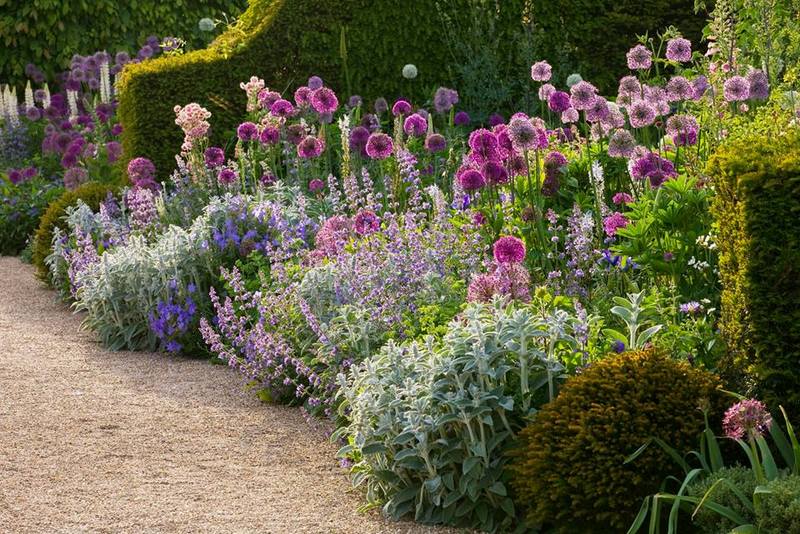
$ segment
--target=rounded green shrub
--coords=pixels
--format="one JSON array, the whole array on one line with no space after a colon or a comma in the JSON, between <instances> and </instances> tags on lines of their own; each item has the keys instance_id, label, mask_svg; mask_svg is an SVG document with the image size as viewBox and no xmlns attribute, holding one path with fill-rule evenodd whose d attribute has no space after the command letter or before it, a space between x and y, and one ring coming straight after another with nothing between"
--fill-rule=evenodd
<instances>
[{"instance_id":1,"label":"rounded green shrub","mask_svg":"<svg viewBox=\"0 0 800 534\"><path fill-rule=\"evenodd\" d=\"M720 365L722 375L735 390L763 399L773 411L781 404L791 414L800 414L800 316L800 225L796 222L800 209L800 135L797 131L777 132L773 130L743 136L720 147L709 162L707 172L713 178L716 192L712 208L718 227L719 268L722 285L720 327L728 352Z\"/></svg>"},{"instance_id":2,"label":"rounded green shrub","mask_svg":"<svg viewBox=\"0 0 800 534\"><path fill-rule=\"evenodd\" d=\"M68 207L76 205L78 200L82 200L85 204L94 210L99 209L99 204L107 198L109 192L114 192L118 190L118 186L93 182L89 182L74 190L66 191L49 205L41 219L34 237L32 256L32 262L36 270L37 276L42 280L49 283L48 269L44 261L51 252L53 235L55 227L66 230L67 226L63 218Z\"/></svg>"},{"instance_id":3,"label":"rounded green shrub","mask_svg":"<svg viewBox=\"0 0 800 534\"><path fill-rule=\"evenodd\" d=\"M708 490L719 480L724 478L733 485L747 498L752 498L756 485L755 477L751 468L737 466L723 468L696 482L687 487L686 495L702 499ZM711 534L726 534L739 525L706 507L702 507L696 513L693 522L701 532ZM717 484L710 497L711 501L731 509L749 521L753 521L753 514L742 502L732 489L725 483Z\"/></svg>"},{"instance_id":4,"label":"rounded green shrub","mask_svg":"<svg viewBox=\"0 0 800 534\"><path fill-rule=\"evenodd\" d=\"M800 532L800 475L791 475L784 478L779 478L769 482L765 489L769 492L761 497L761 505L756 508L757 524L760 533L767 534L783 534Z\"/></svg>"},{"instance_id":5,"label":"rounded green shrub","mask_svg":"<svg viewBox=\"0 0 800 534\"><path fill-rule=\"evenodd\" d=\"M543 524L565 533L626 531L645 497L657 491L662 480L676 470L673 462L660 447L650 446L633 462L626 464L625 459L652 438L659 438L679 451L692 449L704 427L704 415L699 408L700 404L720 405L720 381L715 375L672 359L662 351L650 349L610 357L592 365L581 374L567 381L558 397L543 407L532 423L521 432L510 468L511 482L517 505L526 510L527 519L535 524Z\"/></svg>"},{"instance_id":6,"label":"rounded green shrub","mask_svg":"<svg viewBox=\"0 0 800 534\"><path fill-rule=\"evenodd\" d=\"M5 50L4 61L0 62L0 80L22 80L26 63L34 63L51 75L67 66L73 54L87 54L103 48L112 54L120 50L132 51L131 46L142 41L150 35L180 37L193 44L202 45L204 37L197 26L201 18L216 18L224 15L237 16L246 5L246 0L200 0L169 2L154 0L139 0L135 2L122 2L111 0L72 1L42 0L31 2L12 0L0 0L0 45Z\"/></svg>"}]
</instances>

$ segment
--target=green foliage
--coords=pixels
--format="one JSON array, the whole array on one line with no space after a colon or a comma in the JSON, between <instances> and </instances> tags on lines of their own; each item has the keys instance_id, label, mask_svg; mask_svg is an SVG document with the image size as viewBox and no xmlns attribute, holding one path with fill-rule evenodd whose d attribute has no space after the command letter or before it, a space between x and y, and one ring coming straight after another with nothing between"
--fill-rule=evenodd
<instances>
[{"instance_id":1,"label":"green foliage","mask_svg":"<svg viewBox=\"0 0 800 534\"><path fill-rule=\"evenodd\" d=\"M63 192L63 188L55 185L51 182L40 178L36 178L16 185L12 184L0 176L0 255L18 255L26 245L28 239L38 226L40 217L47 207L49 203Z\"/></svg>"},{"instance_id":2,"label":"green foliage","mask_svg":"<svg viewBox=\"0 0 800 534\"><path fill-rule=\"evenodd\" d=\"M720 382L716 376L672 359L660 350L650 349L614 356L593 364L581 374L567 381L558 397L543 407L532 424L521 432L510 469L516 504L526 509L528 519L535 524L546 524L564 533L619 531L629 525L643 497L655 491L660 481L671 473L667 453L653 446L642 451L634 464L624 463L626 458L649 440L658 439L671 444L678 450L687 450L703 429L704 417L698 406L705 400L714 405L718 402Z\"/></svg>"},{"instance_id":3,"label":"green foliage","mask_svg":"<svg viewBox=\"0 0 800 534\"><path fill-rule=\"evenodd\" d=\"M735 489L745 495L753 496L756 486L756 481L752 469L739 466L723 468L688 486L686 490L686 495L696 498L701 499L714 487L710 495L713 501L734 511L750 522L754 519L752 510L745 506L737 495ZM729 519L716 513L705 507L701 507L695 516L693 522L703 533L714 534L727 534L738 525ZM728 483L717 483L724 478Z\"/></svg>"},{"instance_id":4,"label":"green foliage","mask_svg":"<svg viewBox=\"0 0 800 534\"><path fill-rule=\"evenodd\" d=\"M16 0L0 0L0 44L6 52L0 67L0 80L21 80L26 63L34 63L51 75L65 68L74 54L86 54L102 48L112 53L122 50L133 52L131 45L142 41L150 35L179 37L201 47L206 38L198 28L200 18L216 18L223 15L236 16L247 3L243 0L201 0L166 2L155 0L141 0L126 2L107 0L76 1L40 0L33 2L20 2Z\"/></svg>"},{"instance_id":5,"label":"green foliage","mask_svg":"<svg viewBox=\"0 0 800 534\"><path fill-rule=\"evenodd\" d=\"M709 163L708 172L714 179L717 193L712 207L719 226L720 276L723 287L721 299L722 313L720 326L729 352L720 363L723 374L739 391L749 390L774 409L780 404L793 414L800 413L800 369L797 364L800 352L800 226L788 223L795 220L800 212L800 134L793 131L785 134L757 135L736 140L720 148Z\"/></svg>"},{"instance_id":6,"label":"green foliage","mask_svg":"<svg viewBox=\"0 0 800 534\"><path fill-rule=\"evenodd\" d=\"M72 191L66 191L59 197L50 203L40 221L34 237L32 256L32 262L36 270L37 276L42 280L49 283L48 268L44 260L50 255L54 230L57 226L63 231L67 231L66 223L63 219L67 208L76 205L78 200L82 201L93 210L98 210L100 202L106 199L109 192L115 192L119 186L89 182Z\"/></svg>"},{"instance_id":7,"label":"green foliage","mask_svg":"<svg viewBox=\"0 0 800 534\"><path fill-rule=\"evenodd\" d=\"M626 73L625 53L635 44L636 36L648 33L652 37L672 24L697 47L705 21L704 14L694 14L694 0L578 0L560 0L553 2L535 2L533 16L537 33L538 57L547 59L558 69L553 72L557 82L562 83L570 72L579 72L584 78L606 91L615 90L617 79Z\"/></svg>"},{"instance_id":8,"label":"green foliage","mask_svg":"<svg viewBox=\"0 0 800 534\"><path fill-rule=\"evenodd\" d=\"M780 534L792 532L800 532L800 475L790 475L784 478L778 478L769 482L766 486L767 493L763 496L760 506L756 509L757 523L761 533L768 534Z\"/></svg>"},{"instance_id":9,"label":"green foliage","mask_svg":"<svg viewBox=\"0 0 800 534\"><path fill-rule=\"evenodd\" d=\"M516 309L506 307L500 298L490 304L472 304L453 322L440 345L431 335L423 342L399 345L391 341L372 357L352 368L348 383L343 385L344 402L341 409L351 421L336 436L350 440L340 453L354 458L353 483L364 485L370 504L384 504L384 511L396 519L413 513L416 520L429 523L444 523L491 531L507 525L516 513L507 489L504 468L507 461L505 453L515 434L545 398L549 378L557 379L564 369L552 350L562 342L575 345L565 312L550 308L548 318L539 317L531 307Z\"/></svg>"},{"instance_id":10,"label":"green foliage","mask_svg":"<svg viewBox=\"0 0 800 534\"><path fill-rule=\"evenodd\" d=\"M437 84L446 84L452 80L446 69L452 62L439 19L428 0L411 0L404 2L353 0L334 0L323 2L312 0L253 0L238 22L206 49L178 56L161 58L126 68L122 76L119 114L124 127L123 142L127 157L145 156L154 162L161 176L167 175L174 167L174 155L180 147L182 135L174 123L173 106L197 102L212 112L214 126L212 143L225 146L245 108L246 97L238 85L254 76L264 79L268 87L281 92L304 83L310 75L318 75L341 95L346 95L350 88L357 88L368 103L378 96L394 97L402 94L423 100L431 95ZM416 64L419 73L417 79L407 80L401 76L403 65Z\"/></svg>"}]
</instances>

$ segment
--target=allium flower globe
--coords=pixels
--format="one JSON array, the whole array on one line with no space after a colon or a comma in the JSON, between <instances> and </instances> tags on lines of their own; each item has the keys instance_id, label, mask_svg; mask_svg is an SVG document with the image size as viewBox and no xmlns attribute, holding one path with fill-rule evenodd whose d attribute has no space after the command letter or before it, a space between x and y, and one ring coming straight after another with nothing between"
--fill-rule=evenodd
<instances>
[{"instance_id":1,"label":"allium flower globe","mask_svg":"<svg viewBox=\"0 0 800 534\"><path fill-rule=\"evenodd\" d=\"M668 41L666 51L666 56L668 60L684 63L690 61L692 55L691 42L684 38L672 38Z\"/></svg>"},{"instance_id":2,"label":"allium flower globe","mask_svg":"<svg viewBox=\"0 0 800 534\"><path fill-rule=\"evenodd\" d=\"M545 102L549 102L550 96L558 90L550 83L545 83L541 85L538 91L538 96L541 101Z\"/></svg>"},{"instance_id":3,"label":"allium flower globe","mask_svg":"<svg viewBox=\"0 0 800 534\"><path fill-rule=\"evenodd\" d=\"M636 141L632 134L628 130L622 129L615 129L609 138L608 145L608 152L609 156L614 157L631 158L634 154L636 146Z\"/></svg>"},{"instance_id":4,"label":"allium flower globe","mask_svg":"<svg viewBox=\"0 0 800 534\"><path fill-rule=\"evenodd\" d=\"M428 135L425 141L425 148L428 152L432 153L436 153L444 151L446 149L447 143L446 139L443 135L436 133Z\"/></svg>"},{"instance_id":5,"label":"allium flower globe","mask_svg":"<svg viewBox=\"0 0 800 534\"><path fill-rule=\"evenodd\" d=\"M324 83L322 79L318 76L314 75L309 78L307 82L307 86L313 91L315 91L323 87Z\"/></svg>"},{"instance_id":6,"label":"allium flower globe","mask_svg":"<svg viewBox=\"0 0 800 534\"><path fill-rule=\"evenodd\" d=\"M217 147L210 147L205 150L204 155L204 161L207 168L212 169L220 167L224 164L225 160L225 156L224 152L221 148Z\"/></svg>"},{"instance_id":7,"label":"allium flower globe","mask_svg":"<svg viewBox=\"0 0 800 534\"><path fill-rule=\"evenodd\" d=\"M479 170L469 168L461 168L456 174L456 179L463 190L469 192L475 191L483 188L486 184L486 180Z\"/></svg>"},{"instance_id":8,"label":"allium flower globe","mask_svg":"<svg viewBox=\"0 0 800 534\"><path fill-rule=\"evenodd\" d=\"M524 242L518 238L511 236L502 236L493 244L493 255L495 260L499 263L520 263L525 259L526 249Z\"/></svg>"},{"instance_id":9,"label":"allium flower globe","mask_svg":"<svg viewBox=\"0 0 800 534\"><path fill-rule=\"evenodd\" d=\"M426 134L428 126L427 120L417 113L415 113L408 116L403 123L404 132L411 137L421 137Z\"/></svg>"},{"instance_id":10,"label":"allium flower globe","mask_svg":"<svg viewBox=\"0 0 800 534\"><path fill-rule=\"evenodd\" d=\"M237 172L232 169L228 168L223 168L218 174L217 178L218 182L222 185L229 185L234 183L238 181L238 176Z\"/></svg>"},{"instance_id":11,"label":"allium flower globe","mask_svg":"<svg viewBox=\"0 0 800 534\"><path fill-rule=\"evenodd\" d=\"M366 153L370 158L378 160L384 160L391 156L393 149L393 143L391 138L387 134L381 133L372 133L369 138L366 145Z\"/></svg>"},{"instance_id":12,"label":"allium flower globe","mask_svg":"<svg viewBox=\"0 0 800 534\"><path fill-rule=\"evenodd\" d=\"M645 127L651 125L655 121L656 115L656 109L648 102L644 100L637 100L629 107L629 119L632 127L637 128Z\"/></svg>"},{"instance_id":13,"label":"allium flower globe","mask_svg":"<svg viewBox=\"0 0 800 534\"><path fill-rule=\"evenodd\" d=\"M549 96L548 101L548 106L550 110L557 113L561 113L565 111L571 107L570 95L568 93L561 91L555 91Z\"/></svg>"},{"instance_id":14,"label":"allium flower globe","mask_svg":"<svg viewBox=\"0 0 800 534\"><path fill-rule=\"evenodd\" d=\"M240 140L245 141L253 141L258 139L259 133L257 125L251 122L243 122L237 129L237 135Z\"/></svg>"},{"instance_id":15,"label":"allium flower globe","mask_svg":"<svg viewBox=\"0 0 800 534\"><path fill-rule=\"evenodd\" d=\"M418 70L416 66L412 64L406 64L402 70L402 76L407 79L411 80L416 78L418 74Z\"/></svg>"},{"instance_id":16,"label":"allium flower globe","mask_svg":"<svg viewBox=\"0 0 800 534\"><path fill-rule=\"evenodd\" d=\"M749 84L749 99L754 100L766 100L769 95L769 82L765 73L762 70L754 69L747 74L746 78Z\"/></svg>"},{"instance_id":17,"label":"allium flower globe","mask_svg":"<svg viewBox=\"0 0 800 534\"><path fill-rule=\"evenodd\" d=\"M314 136L308 135L297 146L297 152L299 157L306 159L312 159L320 156L324 150L325 144L323 140Z\"/></svg>"},{"instance_id":18,"label":"allium flower globe","mask_svg":"<svg viewBox=\"0 0 800 534\"><path fill-rule=\"evenodd\" d=\"M318 179L314 179L309 182L309 192L316 193L320 192L325 189L325 184L322 180Z\"/></svg>"},{"instance_id":19,"label":"allium flower globe","mask_svg":"<svg viewBox=\"0 0 800 534\"><path fill-rule=\"evenodd\" d=\"M570 88L571 100L572 106L577 110L587 110L593 105L596 97L597 91L595 86L588 82L581 81Z\"/></svg>"},{"instance_id":20,"label":"allium flower globe","mask_svg":"<svg viewBox=\"0 0 800 534\"><path fill-rule=\"evenodd\" d=\"M619 229L624 228L628 225L628 220L621 212L615 212L609 216L604 218L603 225L605 233L610 237L614 237Z\"/></svg>"},{"instance_id":21,"label":"allium flower globe","mask_svg":"<svg viewBox=\"0 0 800 534\"><path fill-rule=\"evenodd\" d=\"M370 210L360 210L354 218L354 230L360 235L368 235L378 231L380 228L380 220L374 212Z\"/></svg>"},{"instance_id":22,"label":"allium flower globe","mask_svg":"<svg viewBox=\"0 0 800 534\"><path fill-rule=\"evenodd\" d=\"M147 187L155 183L155 177L156 169L154 164L149 159L142 157L137 157L129 162L127 169L129 179L132 184L137 187Z\"/></svg>"},{"instance_id":23,"label":"allium flower globe","mask_svg":"<svg viewBox=\"0 0 800 534\"><path fill-rule=\"evenodd\" d=\"M294 106L287 100L283 99L279 99L272 104L270 108L270 112L274 115L280 117L287 117L292 115L294 111Z\"/></svg>"},{"instance_id":24,"label":"allium flower globe","mask_svg":"<svg viewBox=\"0 0 800 534\"><path fill-rule=\"evenodd\" d=\"M735 439L754 438L763 435L768 432L772 425L772 418L763 402L753 399L746 399L731 406L726 412L723 419L723 428L726 435L730 438Z\"/></svg>"},{"instance_id":25,"label":"allium flower globe","mask_svg":"<svg viewBox=\"0 0 800 534\"><path fill-rule=\"evenodd\" d=\"M532 66L531 71L531 76L532 80L539 82L546 82L550 80L552 75L552 67L545 61L539 61Z\"/></svg>"},{"instance_id":26,"label":"allium flower globe","mask_svg":"<svg viewBox=\"0 0 800 534\"><path fill-rule=\"evenodd\" d=\"M338 109L339 103L338 99L333 91L326 87L321 87L311 92L310 101L314 110L321 114L332 113Z\"/></svg>"},{"instance_id":27,"label":"allium flower globe","mask_svg":"<svg viewBox=\"0 0 800 534\"><path fill-rule=\"evenodd\" d=\"M650 50L643 45L639 44L629 50L626 55L628 68L632 70L645 70L650 68L652 64L652 54Z\"/></svg>"},{"instance_id":28,"label":"allium flower globe","mask_svg":"<svg viewBox=\"0 0 800 534\"><path fill-rule=\"evenodd\" d=\"M726 101L731 102L735 102L744 101L748 99L750 95L750 84L746 78L739 76L733 76L725 81L723 87L723 94Z\"/></svg>"},{"instance_id":29,"label":"allium flower globe","mask_svg":"<svg viewBox=\"0 0 800 534\"><path fill-rule=\"evenodd\" d=\"M392 114L395 116L404 115L410 113L412 108L411 105L408 101L402 99L398 99L394 104L392 108Z\"/></svg>"},{"instance_id":30,"label":"allium flower globe","mask_svg":"<svg viewBox=\"0 0 800 534\"><path fill-rule=\"evenodd\" d=\"M455 114L454 119L454 124L457 126L465 126L470 124L471 119L468 113L463 111L460 111Z\"/></svg>"},{"instance_id":31,"label":"allium flower globe","mask_svg":"<svg viewBox=\"0 0 800 534\"><path fill-rule=\"evenodd\" d=\"M582 81L583 81L583 79L580 74L576 73L573 73L568 76L566 80L566 84L568 88L571 88L578 83Z\"/></svg>"}]
</instances>

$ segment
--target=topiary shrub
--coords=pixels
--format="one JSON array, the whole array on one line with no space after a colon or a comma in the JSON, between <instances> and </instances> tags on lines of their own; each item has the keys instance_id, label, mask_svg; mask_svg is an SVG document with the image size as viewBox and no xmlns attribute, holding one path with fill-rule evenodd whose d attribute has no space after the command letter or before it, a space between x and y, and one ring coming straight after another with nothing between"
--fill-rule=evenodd
<instances>
[{"instance_id":1,"label":"topiary shrub","mask_svg":"<svg viewBox=\"0 0 800 534\"><path fill-rule=\"evenodd\" d=\"M49 284L48 270L45 260L51 251L53 234L56 227L66 231L67 226L63 218L68 207L76 205L78 200L82 201L93 210L99 209L99 205L107 196L109 192L116 192L120 186L90 182L74 190L66 191L49 205L41 219L34 237L32 256L32 262L36 270L37 277Z\"/></svg>"},{"instance_id":2,"label":"topiary shrub","mask_svg":"<svg viewBox=\"0 0 800 534\"><path fill-rule=\"evenodd\" d=\"M695 0L558 0L546 2L535 2L533 15L538 36L536 43L539 56L549 60L554 67L559 82L563 83L565 76L572 72L578 72L586 79L606 91L614 90L619 77L627 73L625 54L636 42L636 36L647 33L652 37L672 24L697 46L700 41L706 21L705 13L694 13Z\"/></svg>"},{"instance_id":3,"label":"topiary shrub","mask_svg":"<svg viewBox=\"0 0 800 534\"><path fill-rule=\"evenodd\" d=\"M688 486L685 495L702 499L710 488L719 480L724 478L733 485L747 498L752 498L756 485L755 477L751 468L738 466L723 468L711 474L705 478ZM697 512L692 522L701 532L711 534L726 534L739 525L706 507L702 507ZM749 521L754 521L753 512L747 508L733 490L725 482L716 485L709 499L732 510Z\"/></svg>"},{"instance_id":4,"label":"topiary shrub","mask_svg":"<svg viewBox=\"0 0 800 534\"><path fill-rule=\"evenodd\" d=\"M704 427L704 415L698 407L701 403L720 404L720 381L715 375L671 359L661 351L650 349L609 357L593 365L581 374L567 381L558 397L543 407L532 423L520 433L518 446L512 454L511 481L517 505L526 510L529 522L550 526L561 532L624 532L630 525L644 497L657 491L662 480L674 470L672 461L660 447L648 447L633 463L625 464L625 459L651 438L659 438L679 451L688 450L695 444Z\"/></svg>"},{"instance_id":5,"label":"topiary shrub","mask_svg":"<svg viewBox=\"0 0 800 534\"><path fill-rule=\"evenodd\" d=\"M746 136L721 147L709 161L708 172L714 179L716 194L712 208L719 227L719 266L722 285L720 327L728 348L728 354L721 363L722 375L738 390L762 398L773 410L782 404L790 414L800 414L800 255L800 225L795 224L800 210L800 134L796 131L784 135L764 134Z\"/></svg>"},{"instance_id":6,"label":"topiary shrub","mask_svg":"<svg viewBox=\"0 0 800 534\"><path fill-rule=\"evenodd\" d=\"M237 16L246 5L246 0L193 0L189 2L165 2L157 0L140 0L136 2L120 2L112 0L94 0L87 2L52 0L38 0L34 2L20 2L0 0L0 44L7 52L0 66L0 80L22 80L26 64L35 63L51 75L66 67L73 54L89 52L104 48L112 53L121 50L131 51L131 45L142 41L150 34L176 36L198 45L205 44L197 24L202 17L215 18L224 14Z\"/></svg>"},{"instance_id":7,"label":"topiary shrub","mask_svg":"<svg viewBox=\"0 0 800 534\"><path fill-rule=\"evenodd\" d=\"M790 475L784 478L779 478L769 482L766 487L768 493L762 495L760 506L756 507L756 516L759 532L765 534L779 534L800 532L800 475Z\"/></svg>"},{"instance_id":8,"label":"topiary shrub","mask_svg":"<svg viewBox=\"0 0 800 534\"><path fill-rule=\"evenodd\" d=\"M165 57L126 68L121 77L119 116L124 127L123 140L126 157L144 156L152 160L161 174L166 176L175 167L174 155L180 147L182 135L174 123L174 106L197 101L214 115L213 143L221 145L243 115L246 99L238 84L254 76L263 77L268 87L285 93L288 88L303 85L310 75L318 75L342 96L356 89L367 102L379 96L391 97L401 95L419 98L431 95L437 84L448 84L452 79L448 69L453 59L434 4L428 0L409 0L402 2L386 0L253 0L238 22L206 49L183 55ZM417 65L419 75L413 80L404 79L400 72L407 63ZM507 25L515 24L514 10L506 9ZM452 0L448 9L456 10L458 5L469 0ZM523 4L522 0L514 0L514 6ZM521 24L521 15L516 15L516 22Z\"/></svg>"}]
</instances>

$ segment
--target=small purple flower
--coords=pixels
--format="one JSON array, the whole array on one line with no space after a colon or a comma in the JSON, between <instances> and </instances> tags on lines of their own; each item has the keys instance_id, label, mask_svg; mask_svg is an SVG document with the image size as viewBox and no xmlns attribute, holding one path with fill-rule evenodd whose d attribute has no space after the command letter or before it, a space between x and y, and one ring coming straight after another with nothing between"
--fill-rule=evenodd
<instances>
[{"instance_id":1,"label":"small purple flower","mask_svg":"<svg viewBox=\"0 0 800 534\"><path fill-rule=\"evenodd\" d=\"M348 100L347 105L348 108L353 109L360 107L362 105L363 101L362 97L358 95L351 95Z\"/></svg>"},{"instance_id":2,"label":"small purple flower","mask_svg":"<svg viewBox=\"0 0 800 534\"><path fill-rule=\"evenodd\" d=\"M481 168L481 173L488 183L496 185L501 185L507 183L509 179L508 172L503 165L496 161L485 161Z\"/></svg>"},{"instance_id":3,"label":"small purple flower","mask_svg":"<svg viewBox=\"0 0 800 534\"><path fill-rule=\"evenodd\" d=\"M636 141L632 134L628 130L622 129L615 129L609 137L608 148L608 154L612 157L620 157L629 158L633 156L636 148Z\"/></svg>"},{"instance_id":4,"label":"small purple flower","mask_svg":"<svg viewBox=\"0 0 800 534\"><path fill-rule=\"evenodd\" d=\"M539 61L532 66L531 71L531 77L533 81L544 82L549 81L552 75L552 69L550 65L545 61Z\"/></svg>"},{"instance_id":5,"label":"small purple flower","mask_svg":"<svg viewBox=\"0 0 800 534\"><path fill-rule=\"evenodd\" d=\"M351 130L349 141L350 150L356 151L363 155L366 154L366 146L371 132L364 126L357 126Z\"/></svg>"},{"instance_id":6,"label":"small purple flower","mask_svg":"<svg viewBox=\"0 0 800 534\"><path fill-rule=\"evenodd\" d=\"M366 145L366 153L370 158L378 160L384 160L391 156L394 147L392 140L387 134L381 133L372 133L369 138Z\"/></svg>"},{"instance_id":7,"label":"small purple flower","mask_svg":"<svg viewBox=\"0 0 800 534\"><path fill-rule=\"evenodd\" d=\"M251 141L258 139L259 134L257 124L248 121L243 123L238 126L237 131L237 135L239 139L246 142Z\"/></svg>"},{"instance_id":8,"label":"small purple flower","mask_svg":"<svg viewBox=\"0 0 800 534\"><path fill-rule=\"evenodd\" d=\"M612 342L611 347L612 351L618 354L620 354L624 352L626 348L625 343L619 340L614 340L616 341Z\"/></svg>"},{"instance_id":9,"label":"small purple flower","mask_svg":"<svg viewBox=\"0 0 800 534\"><path fill-rule=\"evenodd\" d=\"M450 111L453 107L453 106L459 102L459 96L456 90L444 87L440 87L435 93L433 102L436 112L442 114Z\"/></svg>"},{"instance_id":10,"label":"small purple flower","mask_svg":"<svg viewBox=\"0 0 800 534\"><path fill-rule=\"evenodd\" d=\"M263 128L263 129L259 135L259 139L262 144L267 145L274 145L278 143L280 139L280 132L278 128L274 126L268 125Z\"/></svg>"},{"instance_id":11,"label":"small purple flower","mask_svg":"<svg viewBox=\"0 0 800 534\"><path fill-rule=\"evenodd\" d=\"M109 163L115 163L121 156L123 151L122 146L119 142L115 141L110 141L106 143L106 152Z\"/></svg>"},{"instance_id":12,"label":"small purple flower","mask_svg":"<svg viewBox=\"0 0 800 534\"><path fill-rule=\"evenodd\" d=\"M413 137L420 137L426 134L428 125L427 120L417 113L415 113L408 116L404 121L403 128L406 134Z\"/></svg>"},{"instance_id":13,"label":"small purple flower","mask_svg":"<svg viewBox=\"0 0 800 534\"><path fill-rule=\"evenodd\" d=\"M322 192L320 191L324 190L325 185L323 181L319 179L314 179L309 182L309 188L310 192L315 193Z\"/></svg>"},{"instance_id":14,"label":"small purple flower","mask_svg":"<svg viewBox=\"0 0 800 534\"><path fill-rule=\"evenodd\" d=\"M464 111L460 111L455 114L454 119L454 124L457 126L465 126L470 124L471 119L468 113Z\"/></svg>"},{"instance_id":15,"label":"small purple flower","mask_svg":"<svg viewBox=\"0 0 800 534\"><path fill-rule=\"evenodd\" d=\"M294 106L288 100L280 99L271 104L270 111L273 115L281 117L286 117L291 116L294 112Z\"/></svg>"},{"instance_id":16,"label":"small purple flower","mask_svg":"<svg viewBox=\"0 0 800 534\"><path fill-rule=\"evenodd\" d=\"M679 312L688 315L697 315L702 312L704 308L702 304L696 301L688 301L690 302L683 303L679 305Z\"/></svg>"},{"instance_id":17,"label":"small purple flower","mask_svg":"<svg viewBox=\"0 0 800 534\"><path fill-rule=\"evenodd\" d=\"M135 187L144 188L151 188L155 183L155 177L156 169L153 163L148 159L141 156L130 161L127 167L128 176L131 182Z\"/></svg>"},{"instance_id":18,"label":"small purple flower","mask_svg":"<svg viewBox=\"0 0 800 534\"><path fill-rule=\"evenodd\" d=\"M456 174L456 179L463 190L469 192L478 190L482 188L486 185L486 181L483 175L476 169L466 167L462 167Z\"/></svg>"},{"instance_id":19,"label":"small purple flower","mask_svg":"<svg viewBox=\"0 0 800 534\"><path fill-rule=\"evenodd\" d=\"M627 227L629 222L623 214L619 212L615 212L604 219L603 222L604 230L609 237L614 237L619 229Z\"/></svg>"},{"instance_id":20,"label":"small purple flower","mask_svg":"<svg viewBox=\"0 0 800 534\"><path fill-rule=\"evenodd\" d=\"M571 101L572 106L577 110L586 110L592 107L596 98L597 88L590 83L585 81L581 81L570 87Z\"/></svg>"},{"instance_id":21,"label":"small purple flower","mask_svg":"<svg viewBox=\"0 0 800 534\"><path fill-rule=\"evenodd\" d=\"M645 100L636 100L628 109L631 126L635 128L640 128L652 125L655 120L657 113L655 108L650 103Z\"/></svg>"},{"instance_id":22,"label":"small purple flower","mask_svg":"<svg viewBox=\"0 0 800 534\"><path fill-rule=\"evenodd\" d=\"M490 127L494 127L504 123L505 119L501 114L497 113L493 113L488 118L487 122Z\"/></svg>"},{"instance_id":23,"label":"small purple flower","mask_svg":"<svg viewBox=\"0 0 800 534\"><path fill-rule=\"evenodd\" d=\"M496 261L501 264L508 263L520 263L525 259L526 249L524 242L518 238L511 236L502 236L493 244L493 256Z\"/></svg>"},{"instance_id":24,"label":"small purple flower","mask_svg":"<svg viewBox=\"0 0 800 534\"><path fill-rule=\"evenodd\" d=\"M377 98L373 104L373 108L376 114L380 114L385 113L388 109L388 103L386 99L382 97Z\"/></svg>"},{"instance_id":25,"label":"small purple flower","mask_svg":"<svg viewBox=\"0 0 800 534\"><path fill-rule=\"evenodd\" d=\"M690 61L692 55L691 42L687 39L678 37L668 40L666 51L666 56L668 60L684 63Z\"/></svg>"},{"instance_id":26,"label":"small purple flower","mask_svg":"<svg viewBox=\"0 0 800 534\"><path fill-rule=\"evenodd\" d=\"M565 111L571 107L571 103L570 96L568 93L561 91L555 91L548 99L548 106L550 110L557 113L561 113Z\"/></svg>"},{"instance_id":27,"label":"small purple flower","mask_svg":"<svg viewBox=\"0 0 800 534\"><path fill-rule=\"evenodd\" d=\"M544 102L548 102L550 97L557 91L553 85L549 83L543 83L539 89L538 94L539 99Z\"/></svg>"},{"instance_id":28,"label":"small purple flower","mask_svg":"<svg viewBox=\"0 0 800 534\"><path fill-rule=\"evenodd\" d=\"M673 76L668 82L665 88L667 100L673 102L693 99L694 95L694 91L688 80L681 76Z\"/></svg>"},{"instance_id":29,"label":"small purple flower","mask_svg":"<svg viewBox=\"0 0 800 534\"><path fill-rule=\"evenodd\" d=\"M612 202L618 205L625 205L633 202L634 201L633 197L629 194L625 192L618 192L612 197Z\"/></svg>"},{"instance_id":30,"label":"small purple flower","mask_svg":"<svg viewBox=\"0 0 800 534\"><path fill-rule=\"evenodd\" d=\"M324 83L322 79L318 76L314 75L309 78L307 82L307 86L313 91L317 90L323 87Z\"/></svg>"},{"instance_id":31,"label":"small purple flower","mask_svg":"<svg viewBox=\"0 0 800 534\"><path fill-rule=\"evenodd\" d=\"M723 428L726 436L733 439L754 438L762 435L769 431L772 425L772 418L763 402L753 399L746 399L735 404L726 411L723 421Z\"/></svg>"},{"instance_id":32,"label":"small purple flower","mask_svg":"<svg viewBox=\"0 0 800 534\"><path fill-rule=\"evenodd\" d=\"M373 211L367 210L360 210L354 218L354 230L360 235L368 235L379 230L380 226L380 221L377 215Z\"/></svg>"},{"instance_id":33,"label":"small purple flower","mask_svg":"<svg viewBox=\"0 0 800 534\"><path fill-rule=\"evenodd\" d=\"M749 84L749 99L754 100L766 100L769 95L769 82L765 73L762 70L754 69L748 73L746 78Z\"/></svg>"},{"instance_id":34,"label":"small purple flower","mask_svg":"<svg viewBox=\"0 0 800 534\"><path fill-rule=\"evenodd\" d=\"M301 86L295 90L294 95L294 99L297 106L304 106L309 104L310 100L310 96L312 91L309 87L305 86Z\"/></svg>"},{"instance_id":35,"label":"small purple flower","mask_svg":"<svg viewBox=\"0 0 800 534\"><path fill-rule=\"evenodd\" d=\"M204 155L204 161L207 168L212 169L220 167L224 164L225 160L225 156L224 152L221 148L217 147L210 147L205 150Z\"/></svg>"},{"instance_id":36,"label":"small purple flower","mask_svg":"<svg viewBox=\"0 0 800 534\"><path fill-rule=\"evenodd\" d=\"M645 70L650 68L652 64L652 52L640 43L629 50L626 55L628 68L632 70Z\"/></svg>"}]
</instances>

